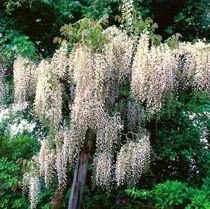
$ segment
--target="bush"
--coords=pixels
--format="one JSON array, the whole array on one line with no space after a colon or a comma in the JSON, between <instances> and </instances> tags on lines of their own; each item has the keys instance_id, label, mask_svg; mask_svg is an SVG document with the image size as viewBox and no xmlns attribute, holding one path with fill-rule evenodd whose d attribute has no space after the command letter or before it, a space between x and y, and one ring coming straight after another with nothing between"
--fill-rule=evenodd
<instances>
[{"instance_id":1,"label":"bush","mask_svg":"<svg viewBox=\"0 0 210 209\"><path fill-rule=\"evenodd\" d=\"M189 195L188 193L188 189L186 185L184 183L176 181L167 181L164 183L156 185L154 191L156 206L161 209L168 208L180 207L181 206L186 202Z\"/></svg>"},{"instance_id":2,"label":"bush","mask_svg":"<svg viewBox=\"0 0 210 209\"><path fill-rule=\"evenodd\" d=\"M185 183L177 181L172 181L168 180L168 181L156 185L153 189L149 190L145 190L127 189L126 192L129 196L139 201L140 199L140 203L146 201L152 208L169 209L179 209L183 208L188 209L206 209L210 207L209 184L208 180L205 180L202 187L200 189L191 187Z\"/></svg>"}]
</instances>

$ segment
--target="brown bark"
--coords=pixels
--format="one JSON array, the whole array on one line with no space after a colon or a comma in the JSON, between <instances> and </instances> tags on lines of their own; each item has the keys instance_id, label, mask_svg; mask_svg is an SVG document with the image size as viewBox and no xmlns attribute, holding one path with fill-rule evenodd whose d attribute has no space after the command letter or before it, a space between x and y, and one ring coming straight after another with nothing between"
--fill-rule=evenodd
<instances>
[{"instance_id":1,"label":"brown bark","mask_svg":"<svg viewBox=\"0 0 210 209\"><path fill-rule=\"evenodd\" d=\"M85 185L88 167L88 164L91 152L93 141L95 136L93 132L90 130L88 130L86 134L86 138L85 140L86 142L83 148L79 154L77 163L75 167L74 176L71 193L70 195L68 209L80 209L81 207L81 202L83 191Z\"/></svg>"},{"instance_id":2,"label":"brown bark","mask_svg":"<svg viewBox=\"0 0 210 209\"><path fill-rule=\"evenodd\" d=\"M51 201L50 206L51 209L62 209L62 204L66 194L71 184L71 175L68 175L67 178L65 186L64 185L61 187L58 186L55 191L54 195Z\"/></svg>"},{"instance_id":3,"label":"brown bark","mask_svg":"<svg viewBox=\"0 0 210 209\"><path fill-rule=\"evenodd\" d=\"M62 207L63 200L65 196L66 192L66 189L61 189L61 187L57 187L56 192L55 190L54 196L51 201L51 209L61 209Z\"/></svg>"}]
</instances>

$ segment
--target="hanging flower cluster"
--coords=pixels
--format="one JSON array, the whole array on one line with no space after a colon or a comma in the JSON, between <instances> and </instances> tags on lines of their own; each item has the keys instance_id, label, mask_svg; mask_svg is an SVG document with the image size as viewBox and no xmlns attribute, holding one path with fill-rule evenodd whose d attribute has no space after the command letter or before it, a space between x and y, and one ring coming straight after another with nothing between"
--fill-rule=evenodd
<instances>
[{"instance_id":1,"label":"hanging flower cluster","mask_svg":"<svg viewBox=\"0 0 210 209\"><path fill-rule=\"evenodd\" d=\"M93 180L97 186L98 185L108 188L110 185L114 180L114 164L115 164L114 160L114 156L116 152L116 148L120 145L120 132L122 131L123 127L119 116L116 116L112 118L108 118L105 120L101 121L97 129L96 140L96 151L94 159L94 165L95 171L94 176L95 178ZM104 157L104 160L102 160L102 157Z\"/></svg>"},{"instance_id":2,"label":"hanging flower cluster","mask_svg":"<svg viewBox=\"0 0 210 209\"><path fill-rule=\"evenodd\" d=\"M111 182L112 184L114 172L113 171L113 160L110 155L109 153L103 152L104 153L99 153L95 156L94 161L94 165L95 173L94 177L93 182L95 182L95 184L104 188L109 188L110 184Z\"/></svg>"},{"instance_id":3,"label":"hanging flower cluster","mask_svg":"<svg viewBox=\"0 0 210 209\"><path fill-rule=\"evenodd\" d=\"M122 15L122 20L125 26L128 31L132 32L133 20L133 15L134 9L133 0L122 0L122 9L121 7Z\"/></svg>"},{"instance_id":4,"label":"hanging flower cluster","mask_svg":"<svg viewBox=\"0 0 210 209\"><path fill-rule=\"evenodd\" d=\"M206 44L203 42L199 41L194 44L188 43L181 43L178 50L178 53L181 58L180 62L182 65L181 64L182 70L182 79L183 85L187 87L191 87L197 90L205 90L210 91L210 44Z\"/></svg>"},{"instance_id":5,"label":"hanging flower cluster","mask_svg":"<svg viewBox=\"0 0 210 209\"><path fill-rule=\"evenodd\" d=\"M32 167L31 170L31 173L26 173L24 174L22 183L23 191L24 193L28 192L29 193L29 197L31 208L36 208L36 207L38 200L38 195L40 192L40 184L38 175L36 173L34 168ZM38 161L37 160L34 156L33 159L34 161ZM33 172L32 169L32 168L33 168Z\"/></svg>"},{"instance_id":6,"label":"hanging flower cluster","mask_svg":"<svg viewBox=\"0 0 210 209\"><path fill-rule=\"evenodd\" d=\"M15 96L14 94L15 99L15 103L22 103L26 101L32 96L35 94L36 83L37 77L36 65L33 62L26 58L20 57L18 57L15 61L13 66L14 80L14 90Z\"/></svg>"},{"instance_id":7,"label":"hanging flower cluster","mask_svg":"<svg viewBox=\"0 0 210 209\"><path fill-rule=\"evenodd\" d=\"M116 174L117 184L119 185L127 183L125 182L135 185L141 177L142 173L147 166L150 158L150 145L149 138L148 136L144 136L139 142L129 142L121 147L120 151L117 156L116 170Z\"/></svg>"},{"instance_id":8,"label":"hanging flower cluster","mask_svg":"<svg viewBox=\"0 0 210 209\"><path fill-rule=\"evenodd\" d=\"M36 194L38 194L40 190L39 185L39 181L38 177L34 176L36 177L32 177L30 178L29 187L29 194L30 198L31 208L35 208L36 204L38 200L38 195Z\"/></svg>"},{"instance_id":9,"label":"hanging flower cluster","mask_svg":"<svg viewBox=\"0 0 210 209\"><path fill-rule=\"evenodd\" d=\"M53 169L52 164L53 164L55 160L54 155L54 150L50 149L46 139L43 139L41 142L41 148L38 157L38 161L40 176L44 176L45 184L48 186L51 180L51 178L53 175Z\"/></svg>"},{"instance_id":10,"label":"hanging flower cluster","mask_svg":"<svg viewBox=\"0 0 210 209\"><path fill-rule=\"evenodd\" d=\"M176 76L178 63L176 58L173 52L167 45L153 46L149 47L149 37L146 33L141 36L137 49L136 56L135 54L132 70L132 78L131 85L132 93L137 100L141 102L146 104L147 109L152 113L156 113L160 111L162 106L162 102L163 102L166 95L172 92L175 88L177 84Z\"/></svg>"},{"instance_id":11,"label":"hanging flower cluster","mask_svg":"<svg viewBox=\"0 0 210 209\"><path fill-rule=\"evenodd\" d=\"M4 65L0 59L0 108L4 106L6 104L6 100L8 95L8 90L9 92L8 86L6 82L5 75L6 70Z\"/></svg>"},{"instance_id":12,"label":"hanging flower cluster","mask_svg":"<svg viewBox=\"0 0 210 209\"><path fill-rule=\"evenodd\" d=\"M158 46L150 46L149 41L149 37L147 33L141 35L134 59L132 70L132 75L131 88L133 96L139 101L144 104L149 112L153 114L160 112L165 98L181 87L189 87L195 90L204 90L209 91L210 87L210 58L209 54L210 50L210 45L200 41L194 44L188 43L181 43L177 49L171 49L165 43Z\"/></svg>"},{"instance_id":13,"label":"hanging flower cluster","mask_svg":"<svg viewBox=\"0 0 210 209\"><path fill-rule=\"evenodd\" d=\"M112 67L117 73L119 82L123 82L127 76L131 74L131 65L133 53L133 49L134 41L124 32L113 26L108 28L104 31L104 32L107 37L110 41L107 45L106 48L105 52L107 63L108 61L114 66Z\"/></svg>"},{"instance_id":14,"label":"hanging flower cluster","mask_svg":"<svg viewBox=\"0 0 210 209\"><path fill-rule=\"evenodd\" d=\"M60 82L59 82L57 77L52 73L53 67L50 62L46 61L42 61L39 65L37 70L38 72L38 77L36 89L35 104L35 112L42 122L46 123L49 122L51 126L55 127L59 127L58 126L62 119L62 87Z\"/></svg>"},{"instance_id":15,"label":"hanging flower cluster","mask_svg":"<svg viewBox=\"0 0 210 209\"><path fill-rule=\"evenodd\" d=\"M8 95L8 87L6 83L5 78L4 79L3 75L0 74L0 107L5 105L6 99Z\"/></svg>"},{"instance_id":16,"label":"hanging flower cluster","mask_svg":"<svg viewBox=\"0 0 210 209\"><path fill-rule=\"evenodd\" d=\"M51 62L52 69L51 69L53 74L57 76L60 79L65 79L67 75L68 71L68 66L69 62L68 55L68 50L67 45L64 41L58 51L57 49L53 56Z\"/></svg>"}]
</instances>

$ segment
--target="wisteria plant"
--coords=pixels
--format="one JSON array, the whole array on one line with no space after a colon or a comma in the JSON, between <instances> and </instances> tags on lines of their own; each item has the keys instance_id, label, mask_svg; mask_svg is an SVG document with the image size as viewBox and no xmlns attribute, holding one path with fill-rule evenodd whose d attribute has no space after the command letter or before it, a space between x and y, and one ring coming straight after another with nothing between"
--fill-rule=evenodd
<instances>
[{"instance_id":1,"label":"wisteria plant","mask_svg":"<svg viewBox=\"0 0 210 209\"><path fill-rule=\"evenodd\" d=\"M108 189L115 185L120 186L126 184L135 185L149 166L151 149L150 142L150 134L144 126L145 121L157 116L160 112L165 101L173 96L174 100L181 89L188 89L192 91L210 91L210 58L209 53L210 45L200 41L194 44L188 43L179 43L177 47L171 48L165 43L153 45L148 33L144 31L137 40L125 30L112 26L103 31L100 27L100 37L106 40L100 48L92 47L84 41L75 44L70 52L65 41L50 60L42 60L38 65L27 59L18 57L14 64L14 87L15 103L20 104L28 101L32 102L35 114L42 124L49 129L49 134L42 139L40 152L33 159L33 164L29 173L25 173L24 184L28 185L31 205L34 209L38 200L40 178L44 178L45 184L49 186L54 176L58 178L58 191L62 192L67 187L72 170L74 174L68 209L75 209L80 207L83 190L89 163L93 166L92 179L93 185ZM130 29L131 25L130 9L124 14ZM125 95L120 89L127 89ZM128 7L132 3L125 3Z\"/></svg>"},{"instance_id":2,"label":"wisteria plant","mask_svg":"<svg viewBox=\"0 0 210 209\"><path fill-rule=\"evenodd\" d=\"M72 191L69 202L69 209L78 208L87 172L87 163L93 163L93 184L108 189L115 183L120 186L126 183L133 185L137 183L143 173L148 167L150 159L150 135L144 126L144 121L157 116L161 110L164 101L172 96L175 98L180 89L190 89L194 91L210 91L209 45L200 41L194 44L182 43L176 48L170 48L166 43L158 46L150 46L150 40L147 33L143 33L134 52L134 41L123 31L114 27L110 27L103 32L109 41L102 49L98 50L93 49L81 43L75 46L69 54L65 42L62 47L57 51L51 60L44 60L35 68L31 64L35 76L33 80L27 73L14 75L17 81L22 80L28 81L21 90L21 94L15 93L17 101L27 100L34 93L34 109L37 116L42 123L52 129L51 135L42 140L41 152L34 158L34 166L30 173L25 174L25 182L28 182L32 208L36 205L39 189L38 183L40 177L44 177L46 185L49 185L53 176L57 175L60 189L65 187L72 168L74 169L74 179L72 185ZM128 94L125 99L119 89L130 86ZM27 90L36 83L36 93ZM22 58L17 60L15 66L23 61ZM17 85L16 93L20 90ZM18 95L24 95L21 99ZM18 73L18 69L13 72Z\"/></svg>"}]
</instances>

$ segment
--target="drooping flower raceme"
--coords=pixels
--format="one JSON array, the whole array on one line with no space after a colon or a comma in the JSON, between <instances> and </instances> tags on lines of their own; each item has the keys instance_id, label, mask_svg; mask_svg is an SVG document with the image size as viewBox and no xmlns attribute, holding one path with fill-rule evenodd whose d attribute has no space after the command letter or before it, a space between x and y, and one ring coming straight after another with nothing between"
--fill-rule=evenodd
<instances>
[{"instance_id":1,"label":"drooping flower raceme","mask_svg":"<svg viewBox=\"0 0 210 209\"><path fill-rule=\"evenodd\" d=\"M57 77L52 73L53 66L47 61L43 61L39 64L38 69L38 78L36 90L35 103L35 111L36 115L40 118L41 121L45 123L48 122L54 127L58 127L59 123L61 122L62 116L62 88L60 82L59 82Z\"/></svg>"},{"instance_id":2,"label":"drooping flower raceme","mask_svg":"<svg viewBox=\"0 0 210 209\"><path fill-rule=\"evenodd\" d=\"M49 147L45 138L41 142L41 148L37 160L38 158L38 162L39 168L40 176L44 176L44 178L46 186L48 186L50 184L51 180L52 177L54 172L53 171L54 167L51 166L54 165L55 159L54 157L55 153L53 149L49 149Z\"/></svg>"},{"instance_id":3,"label":"drooping flower raceme","mask_svg":"<svg viewBox=\"0 0 210 209\"><path fill-rule=\"evenodd\" d=\"M35 92L37 77L36 65L33 62L26 58L20 57L18 57L15 61L13 66L14 80L14 88L15 96L14 94L15 99L15 103L22 103L26 101L32 96L36 93Z\"/></svg>"},{"instance_id":4,"label":"drooping flower raceme","mask_svg":"<svg viewBox=\"0 0 210 209\"><path fill-rule=\"evenodd\" d=\"M129 142L121 147L120 151L117 156L116 167L116 176L117 184L119 185L123 184L128 183L135 185L138 181L141 176L142 173L147 166L149 162L150 156L150 145L149 138L148 136L144 136L139 142Z\"/></svg>"},{"instance_id":5,"label":"drooping flower raceme","mask_svg":"<svg viewBox=\"0 0 210 209\"><path fill-rule=\"evenodd\" d=\"M60 79L64 79L68 72L68 63L69 65L68 52L67 45L64 41L61 46L58 50L57 49L53 56L51 62L52 70L51 68L52 73L58 77Z\"/></svg>"},{"instance_id":6,"label":"drooping flower raceme","mask_svg":"<svg viewBox=\"0 0 210 209\"><path fill-rule=\"evenodd\" d=\"M132 76L131 87L132 93L135 98L142 103L146 103L147 110L152 113L156 113L160 111L162 106L162 103L166 95L172 92L175 88L177 84L176 76L178 63L176 58L173 52L167 45L153 46L149 47L149 37L146 33L141 36L137 49L136 56L135 54L132 70Z\"/></svg>"},{"instance_id":7,"label":"drooping flower raceme","mask_svg":"<svg viewBox=\"0 0 210 209\"><path fill-rule=\"evenodd\" d=\"M210 91L210 44L206 44L203 42L199 41L194 44L188 43L181 43L178 49L177 48L177 53L183 58L179 61L184 64L182 64L182 78L181 76L182 81L186 87L192 87L197 90L205 90Z\"/></svg>"},{"instance_id":8,"label":"drooping flower raceme","mask_svg":"<svg viewBox=\"0 0 210 209\"><path fill-rule=\"evenodd\" d=\"M133 0L122 0L122 7L121 9L122 13L122 17L123 25L125 26L126 30L129 30L127 31L132 32L133 22L133 15L134 9Z\"/></svg>"},{"instance_id":9,"label":"drooping flower raceme","mask_svg":"<svg viewBox=\"0 0 210 209\"><path fill-rule=\"evenodd\" d=\"M0 73L0 107L5 105L7 96L8 96L8 87L6 83L5 79L2 74L2 77Z\"/></svg>"}]
</instances>

